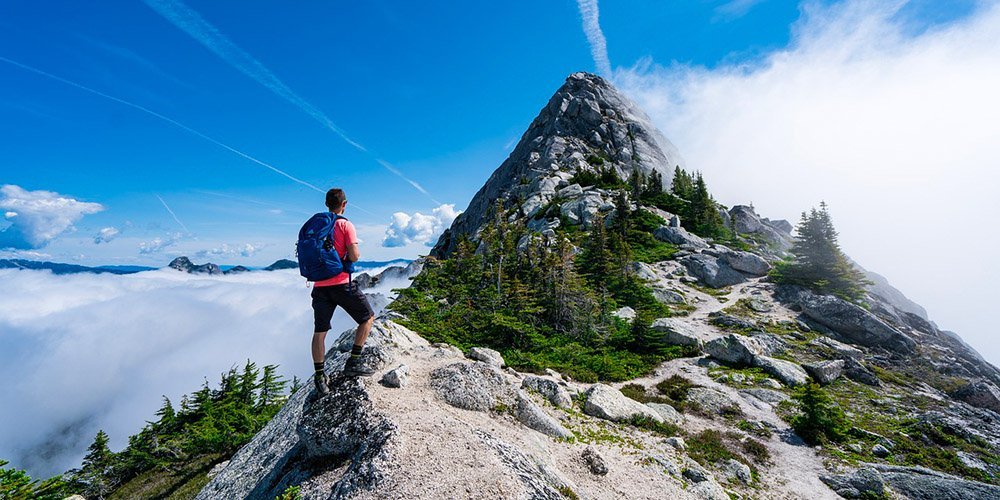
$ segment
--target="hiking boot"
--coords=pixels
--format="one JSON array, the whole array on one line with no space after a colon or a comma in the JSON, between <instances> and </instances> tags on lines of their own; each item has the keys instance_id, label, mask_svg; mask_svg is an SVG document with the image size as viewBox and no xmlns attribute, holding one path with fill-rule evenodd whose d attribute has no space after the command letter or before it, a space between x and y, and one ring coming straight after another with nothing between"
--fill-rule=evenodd
<instances>
[{"instance_id":1,"label":"hiking boot","mask_svg":"<svg viewBox=\"0 0 1000 500\"><path fill-rule=\"evenodd\" d=\"M374 374L375 370L361 363L361 358L352 356L348 360L345 364L342 375L348 377L367 377Z\"/></svg>"},{"instance_id":2,"label":"hiking boot","mask_svg":"<svg viewBox=\"0 0 1000 500\"><path fill-rule=\"evenodd\" d=\"M317 394L320 396L323 396L329 393L328 378L325 373L321 372L316 372L314 376L314 380Z\"/></svg>"}]
</instances>

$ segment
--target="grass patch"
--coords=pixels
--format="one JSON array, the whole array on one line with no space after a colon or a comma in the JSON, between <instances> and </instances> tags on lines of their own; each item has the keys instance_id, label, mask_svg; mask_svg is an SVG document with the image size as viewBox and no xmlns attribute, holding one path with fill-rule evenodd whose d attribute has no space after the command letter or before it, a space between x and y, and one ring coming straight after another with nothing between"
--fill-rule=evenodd
<instances>
[{"instance_id":1,"label":"grass patch","mask_svg":"<svg viewBox=\"0 0 1000 500\"><path fill-rule=\"evenodd\" d=\"M732 292L732 287L725 287L717 289L706 286L696 282L687 282L686 285L701 292L717 298L718 299L725 298L728 300L727 296ZM726 301L720 300L722 302Z\"/></svg>"},{"instance_id":2,"label":"grass patch","mask_svg":"<svg viewBox=\"0 0 1000 500\"><path fill-rule=\"evenodd\" d=\"M635 414L629 422L630 425L667 437L672 437L680 434L681 430L677 425L666 422L658 422L648 417Z\"/></svg>"},{"instance_id":3,"label":"grass patch","mask_svg":"<svg viewBox=\"0 0 1000 500\"><path fill-rule=\"evenodd\" d=\"M690 389L697 386L689 380L679 375L674 375L656 384L656 388L663 394L674 400L679 401L685 400Z\"/></svg>"},{"instance_id":4,"label":"grass patch","mask_svg":"<svg viewBox=\"0 0 1000 500\"><path fill-rule=\"evenodd\" d=\"M620 392L627 397L641 403L654 403L671 404L671 400L667 398L648 394L646 387L639 384L632 383L624 386L620 389Z\"/></svg>"},{"instance_id":5,"label":"grass patch","mask_svg":"<svg viewBox=\"0 0 1000 500\"><path fill-rule=\"evenodd\" d=\"M215 464L223 459L224 455L207 455L188 463L183 464L175 468L160 468L145 472L117 488L113 493L108 496L108 500L142 498L175 499L185 499L194 498L197 494L209 481L207 474Z\"/></svg>"},{"instance_id":6,"label":"grass patch","mask_svg":"<svg viewBox=\"0 0 1000 500\"><path fill-rule=\"evenodd\" d=\"M756 471L754 464L761 465L769 463L771 459L769 451L762 443L751 438L743 438L739 434L732 432L723 433L713 429L707 429L686 439L688 456L705 466L716 464L729 459L733 459L749 465L756 475Z\"/></svg>"}]
</instances>

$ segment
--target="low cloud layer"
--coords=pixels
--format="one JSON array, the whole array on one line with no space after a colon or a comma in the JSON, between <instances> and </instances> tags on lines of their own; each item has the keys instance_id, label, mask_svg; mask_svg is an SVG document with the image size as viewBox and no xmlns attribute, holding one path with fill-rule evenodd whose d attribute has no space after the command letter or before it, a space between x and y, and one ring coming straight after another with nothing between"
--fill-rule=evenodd
<instances>
[{"instance_id":1,"label":"low cloud layer","mask_svg":"<svg viewBox=\"0 0 1000 500\"><path fill-rule=\"evenodd\" d=\"M206 277L167 269L123 276L83 274L56 276L44 271L0 270L5 293L0 294L0 328L4 348L0 350L0 402L0 457L40 478L77 466L99 428L109 433L113 451L126 446L128 437L154 416L164 394L176 403L182 394L197 390L206 376L214 387L221 372L251 359L259 365L279 364L282 375L306 377L312 372L309 344L313 327L308 287L295 270ZM354 325L341 311L334 316L333 332L340 333ZM406 286L405 282L386 283L386 287Z\"/></svg>"},{"instance_id":2,"label":"low cloud layer","mask_svg":"<svg viewBox=\"0 0 1000 500\"><path fill-rule=\"evenodd\" d=\"M432 246L445 229L449 228L454 220L462 211L456 211L453 204L443 204L433 210L431 214L427 215L417 212L412 215L402 212L393 213L391 224L386 229L382 244L386 247L399 247L414 243L419 243Z\"/></svg>"},{"instance_id":3,"label":"low cloud layer","mask_svg":"<svg viewBox=\"0 0 1000 500\"><path fill-rule=\"evenodd\" d=\"M41 190L29 191L15 185L0 185L0 211L4 212L4 217L10 225L0 232L0 249L19 249L24 250L41 248L60 235L75 230L74 224L85 216L102 211L104 207L100 203L85 202L54 192Z\"/></svg>"},{"instance_id":4,"label":"low cloud layer","mask_svg":"<svg viewBox=\"0 0 1000 500\"><path fill-rule=\"evenodd\" d=\"M992 229L1000 201L996 193L1000 149L996 120L1000 110L1000 4L984 1L971 15L944 25L928 26L908 14L907 2L848 1L828 6L806 3L789 47L768 54L756 61L707 69L682 65L662 66L648 60L615 72L615 82L643 106L666 135L678 146L690 166L703 171L714 193L726 205L752 203L765 217L797 220L800 212L825 200L830 206L844 249L863 266L886 276L898 288L925 307L940 327L955 330L996 364L1000 359L1000 348L992 339L993 283L1000 281L1000 236ZM950 257L951 252L962 252L960 261Z\"/></svg>"}]
</instances>

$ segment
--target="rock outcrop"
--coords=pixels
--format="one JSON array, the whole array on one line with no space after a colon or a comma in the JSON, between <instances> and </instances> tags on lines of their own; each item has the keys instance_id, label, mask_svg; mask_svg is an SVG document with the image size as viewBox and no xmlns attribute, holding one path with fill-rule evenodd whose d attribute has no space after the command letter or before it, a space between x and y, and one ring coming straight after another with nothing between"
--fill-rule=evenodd
<instances>
[{"instance_id":1,"label":"rock outcrop","mask_svg":"<svg viewBox=\"0 0 1000 500\"><path fill-rule=\"evenodd\" d=\"M596 213L610 209L612 198L599 190L585 190L580 186L572 187L568 181L575 173L594 170L595 165L613 169L624 179L636 168L646 176L655 170L666 179L671 178L674 166L685 166L678 151L651 123L648 117L630 100L600 77L584 73L573 73L533 121L507 159L494 172L473 198L466 209L439 239L432 252L436 257L449 253L460 235L474 235L487 219L489 212L498 199L510 207L519 196L523 197L522 212L528 217L538 219L538 211L554 200L561 201L559 213L577 223L588 224Z\"/></svg>"}]
</instances>

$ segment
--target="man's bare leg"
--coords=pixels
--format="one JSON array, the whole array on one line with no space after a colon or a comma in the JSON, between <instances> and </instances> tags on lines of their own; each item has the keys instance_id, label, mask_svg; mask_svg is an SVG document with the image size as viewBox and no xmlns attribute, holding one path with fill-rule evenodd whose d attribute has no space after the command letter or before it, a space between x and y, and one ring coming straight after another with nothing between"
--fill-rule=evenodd
<instances>
[{"instance_id":1,"label":"man's bare leg","mask_svg":"<svg viewBox=\"0 0 1000 500\"><path fill-rule=\"evenodd\" d=\"M323 363L325 354L325 338L328 331L314 333L312 340L312 357L315 363Z\"/></svg>"},{"instance_id":2,"label":"man's bare leg","mask_svg":"<svg viewBox=\"0 0 1000 500\"><path fill-rule=\"evenodd\" d=\"M321 396L326 395L329 391L327 384L327 377L325 373L325 364L324 360L325 350L325 339L327 331L321 332L314 332L311 345L312 355L314 362L314 366L315 370L314 377L317 393Z\"/></svg>"},{"instance_id":3,"label":"man's bare leg","mask_svg":"<svg viewBox=\"0 0 1000 500\"><path fill-rule=\"evenodd\" d=\"M374 317L370 317L367 321L359 324L356 330L354 344L356 346L364 346L367 338L373 325Z\"/></svg>"}]
</instances>

